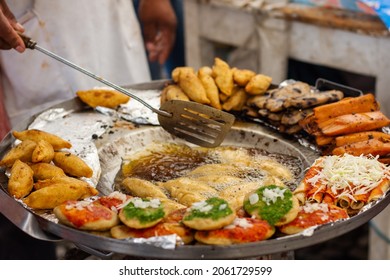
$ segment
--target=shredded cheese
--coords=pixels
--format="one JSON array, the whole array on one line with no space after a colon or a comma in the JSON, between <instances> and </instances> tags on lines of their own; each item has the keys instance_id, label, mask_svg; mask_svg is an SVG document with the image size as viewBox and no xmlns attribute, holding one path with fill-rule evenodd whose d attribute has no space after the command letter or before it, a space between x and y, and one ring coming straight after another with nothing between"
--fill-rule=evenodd
<instances>
[{"instance_id":1,"label":"shredded cheese","mask_svg":"<svg viewBox=\"0 0 390 280\"><path fill-rule=\"evenodd\" d=\"M283 199L284 197L284 192L287 190L283 188L278 188L270 189L266 188L265 190L264 188L262 200L268 205L269 205L276 202L277 199L279 198Z\"/></svg>"},{"instance_id":2,"label":"shredded cheese","mask_svg":"<svg viewBox=\"0 0 390 280\"><path fill-rule=\"evenodd\" d=\"M315 163L315 165L320 167L319 171L312 177L307 179L307 183L316 186L318 183L321 187L316 191L318 192L325 188L330 190L336 198L347 197L355 201L354 195L357 195L369 193L385 178L390 179L390 168L377 160L377 157L362 156L353 156L345 153L343 156L328 156L318 159Z\"/></svg>"}]
</instances>

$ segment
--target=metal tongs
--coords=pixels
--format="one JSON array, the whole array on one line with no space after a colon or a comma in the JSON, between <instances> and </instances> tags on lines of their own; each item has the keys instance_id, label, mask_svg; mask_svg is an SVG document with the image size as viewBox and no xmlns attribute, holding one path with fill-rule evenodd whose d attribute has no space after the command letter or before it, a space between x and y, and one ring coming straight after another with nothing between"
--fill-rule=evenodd
<instances>
[{"instance_id":1,"label":"metal tongs","mask_svg":"<svg viewBox=\"0 0 390 280\"><path fill-rule=\"evenodd\" d=\"M163 103L160 109L155 108L128 90L123 88L108 81L43 48L30 38L22 34L19 34L23 40L27 48L39 51L75 69L112 88L122 93L127 95L136 100L154 112L158 114L158 119L161 127L170 133L187 141L203 147L216 147L220 145L233 124L235 119L233 115L214 108L213 107L190 101L172 100Z\"/></svg>"}]
</instances>

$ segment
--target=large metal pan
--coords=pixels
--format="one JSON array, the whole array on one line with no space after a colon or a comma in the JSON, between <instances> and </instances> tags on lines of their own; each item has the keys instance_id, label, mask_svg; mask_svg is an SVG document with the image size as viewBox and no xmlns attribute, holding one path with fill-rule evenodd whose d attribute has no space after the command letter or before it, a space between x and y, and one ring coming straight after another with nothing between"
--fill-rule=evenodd
<instances>
[{"instance_id":1,"label":"large metal pan","mask_svg":"<svg viewBox=\"0 0 390 280\"><path fill-rule=\"evenodd\" d=\"M390 202L390 197L389 193L380 201L362 213L344 221L337 222L318 227L309 235L298 235L275 238L259 242L227 246L194 245L178 246L174 249L167 249L144 243L137 243L94 235L53 222L24 207L7 194L7 179L4 170L0 170L0 211L15 224L28 234L36 238L49 241L64 240L72 242L84 250L102 258L110 258L115 253L145 258L160 259L235 259L250 258L290 251L323 242L349 232L367 222L383 210ZM255 123L237 122L222 144L230 144L262 148L266 149L271 152L282 153L295 156L301 159L303 169L308 167L319 155L312 150L303 146L293 139L286 139L275 131ZM109 136L96 143L100 154L104 157L105 150L109 150L118 139L128 141L134 145L143 146L155 140L168 141L179 141L160 127L143 125L138 128ZM84 105L76 99L58 104L54 107L76 110L86 110ZM164 84L164 80L155 82L130 86L140 89L160 89ZM0 157L10 149L13 138L8 134L0 144ZM25 129L34 117L13 128L18 130ZM102 165L102 175L104 176L104 165Z\"/></svg>"}]
</instances>

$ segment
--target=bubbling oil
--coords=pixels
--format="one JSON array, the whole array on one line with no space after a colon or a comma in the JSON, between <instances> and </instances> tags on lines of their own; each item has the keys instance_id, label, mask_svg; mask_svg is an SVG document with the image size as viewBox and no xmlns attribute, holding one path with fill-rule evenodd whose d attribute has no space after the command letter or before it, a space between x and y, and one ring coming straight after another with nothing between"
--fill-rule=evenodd
<instances>
[{"instance_id":1,"label":"bubbling oil","mask_svg":"<svg viewBox=\"0 0 390 280\"><path fill-rule=\"evenodd\" d=\"M293 156L276 153L270 153L262 149L231 146L222 146L215 148L192 147L182 144L162 143L152 145L139 153L135 154L124 160L122 167L122 171L117 181L120 181L126 177L134 177L146 180L154 183L161 182L165 182L177 178L185 176L197 167L207 164L230 164L234 165L241 164L246 165L250 167L253 162L264 160L270 160L275 161L288 169L293 175L291 182L285 182L286 185L295 183L302 171L302 163L300 159ZM263 173L252 168L245 168L249 171L239 175L253 179L257 176L261 177Z\"/></svg>"}]
</instances>

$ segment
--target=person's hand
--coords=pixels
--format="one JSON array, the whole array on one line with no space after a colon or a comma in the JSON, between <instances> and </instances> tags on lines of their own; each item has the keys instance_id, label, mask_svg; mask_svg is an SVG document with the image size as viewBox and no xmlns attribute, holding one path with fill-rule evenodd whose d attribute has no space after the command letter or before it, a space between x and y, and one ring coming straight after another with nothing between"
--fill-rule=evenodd
<instances>
[{"instance_id":1,"label":"person's hand","mask_svg":"<svg viewBox=\"0 0 390 280\"><path fill-rule=\"evenodd\" d=\"M177 23L177 18L169 0L141 0L139 6L139 17L142 24L146 48L148 52L149 61L153 62L157 61L162 65L167 60L175 42Z\"/></svg>"},{"instance_id":2,"label":"person's hand","mask_svg":"<svg viewBox=\"0 0 390 280\"><path fill-rule=\"evenodd\" d=\"M20 37L17 32L24 33L24 27L16 21L15 17L6 4L5 0L0 0L0 49L9 49L13 48L19 52L24 52L25 48L25 45L23 41Z\"/></svg>"}]
</instances>

